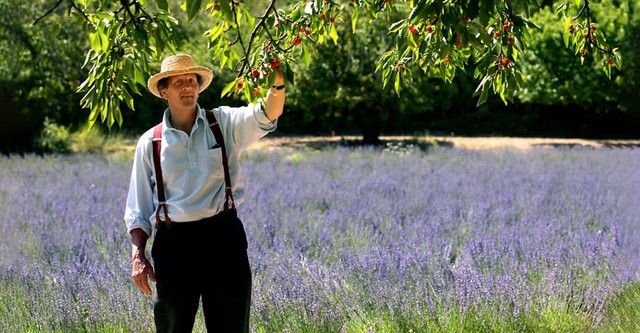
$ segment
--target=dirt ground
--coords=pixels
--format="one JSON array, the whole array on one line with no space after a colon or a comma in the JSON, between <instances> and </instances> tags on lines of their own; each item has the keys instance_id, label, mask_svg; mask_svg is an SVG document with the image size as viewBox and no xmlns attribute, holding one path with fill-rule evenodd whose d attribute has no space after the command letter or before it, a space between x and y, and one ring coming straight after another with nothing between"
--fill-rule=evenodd
<instances>
[{"instance_id":1,"label":"dirt ground","mask_svg":"<svg viewBox=\"0 0 640 333\"><path fill-rule=\"evenodd\" d=\"M440 146L469 149L514 149L526 151L535 147L557 148L568 147L601 148L631 147L640 147L640 140L590 140L586 139L532 138L488 137L455 137L433 136L416 137L402 136L381 136L382 145L398 145L402 146L411 145L421 147ZM308 147L316 149L338 146L358 146L362 137L354 136L338 136L288 137L271 137L267 136L259 141L249 149L254 150L294 150Z\"/></svg>"}]
</instances>

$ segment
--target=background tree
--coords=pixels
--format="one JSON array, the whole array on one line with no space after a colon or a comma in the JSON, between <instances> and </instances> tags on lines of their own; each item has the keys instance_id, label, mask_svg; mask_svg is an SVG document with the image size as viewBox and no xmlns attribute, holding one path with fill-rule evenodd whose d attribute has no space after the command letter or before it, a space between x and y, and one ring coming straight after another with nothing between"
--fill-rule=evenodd
<instances>
[{"instance_id":1,"label":"background tree","mask_svg":"<svg viewBox=\"0 0 640 333\"><path fill-rule=\"evenodd\" d=\"M76 93L77 86L86 78L81 69L82 61L87 46L83 39L77 39L81 34L81 27L76 25L62 24L62 18L66 15L60 10L51 12L49 20L40 23L38 29L32 29L34 19L48 9L43 6L48 1L40 0L27 3L0 0L0 77L0 98L3 104L0 110L2 117L0 124L0 151L20 151L31 150L34 132L41 128L45 118L59 119L63 114L67 122L71 123L87 117L79 112L69 112L69 110L76 110L81 96Z\"/></svg>"}]
</instances>

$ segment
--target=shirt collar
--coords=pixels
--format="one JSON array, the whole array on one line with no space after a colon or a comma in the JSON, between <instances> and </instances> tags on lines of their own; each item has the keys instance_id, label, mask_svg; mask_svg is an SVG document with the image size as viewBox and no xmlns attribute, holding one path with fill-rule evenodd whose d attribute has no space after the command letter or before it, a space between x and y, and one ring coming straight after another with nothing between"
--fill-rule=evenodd
<instances>
[{"instance_id":1,"label":"shirt collar","mask_svg":"<svg viewBox=\"0 0 640 333\"><path fill-rule=\"evenodd\" d=\"M194 129L198 127L199 127L200 124L207 124L206 111L197 104L196 106L197 110L197 116L196 121L194 125ZM171 114L170 109L167 107L164 112L163 117L162 124L163 122L163 132L169 129L173 129L173 127L169 121L169 118Z\"/></svg>"}]
</instances>

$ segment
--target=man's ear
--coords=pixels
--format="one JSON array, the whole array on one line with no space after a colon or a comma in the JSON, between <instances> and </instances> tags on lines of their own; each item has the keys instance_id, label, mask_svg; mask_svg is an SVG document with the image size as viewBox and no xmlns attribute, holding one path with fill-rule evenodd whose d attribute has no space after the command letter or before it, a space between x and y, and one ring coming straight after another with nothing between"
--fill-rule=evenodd
<instances>
[{"instance_id":1,"label":"man's ear","mask_svg":"<svg viewBox=\"0 0 640 333\"><path fill-rule=\"evenodd\" d=\"M159 92L163 99L167 100L167 94L165 93L165 89L161 89Z\"/></svg>"}]
</instances>

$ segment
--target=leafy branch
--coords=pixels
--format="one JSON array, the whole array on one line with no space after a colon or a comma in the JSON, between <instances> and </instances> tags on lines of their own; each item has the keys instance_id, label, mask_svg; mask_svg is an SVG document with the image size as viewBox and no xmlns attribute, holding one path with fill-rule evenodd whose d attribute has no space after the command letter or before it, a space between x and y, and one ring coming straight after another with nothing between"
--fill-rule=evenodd
<instances>
[{"instance_id":1,"label":"leafy branch","mask_svg":"<svg viewBox=\"0 0 640 333\"><path fill-rule=\"evenodd\" d=\"M526 40L537 27L530 19L532 11L539 5L537 0L474 1L415 0L410 2L390 0L302 0L287 9L277 8L277 0L270 0L261 16L253 17L247 3L236 0L210 0L205 4L200 0L182 0L190 22L205 8L214 21L210 29L205 32L213 58L220 66L236 71L236 78L224 87L221 95L243 94L248 101L265 95L269 86L274 82L276 68L283 72L287 81L294 84L293 64L301 61L309 65L318 44L331 42L338 44L337 25L350 21L353 33L359 33L356 22L362 18L389 22L388 35L391 45L379 60L377 70L381 72L383 86L393 81L394 89L399 93L402 85L411 84L414 68L422 70L423 74L451 82L458 71L473 70L473 76L480 82L476 90L478 105L485 102L491 90L506 103L512 102L514 93L523 84L517 58L527 47ZM150 62L159 60L167 48L175 53L176 37L173 31L179 22L170 15L167 0L155 0L159 10L152 13L144 0L120 0L120 7L101 8L105 2L100 0L59 0L55 5L33 23L38 23L66 1L70 9L79 12L90 31L88 35L91 47L86 54L85 65L90 67L88 77L77 90L85 93L81 104L92 112L89 117L91 124L100 118L110 126L117 122L121 125L120 103L134 110L133 94L140 94L145 86ZM590 52L599 58L607 75L611 78L611 68L621 66L616 50L608 47L603 33L595 28L588 0L572 0L561 4L557 10L564 15L566 27L564 37L566 47L573 47L583 62ZM572 4L580 6L574 15L568 15ZM575 32L581 29L586 32L584 38Z\"/></svg>"}]
</instances>

